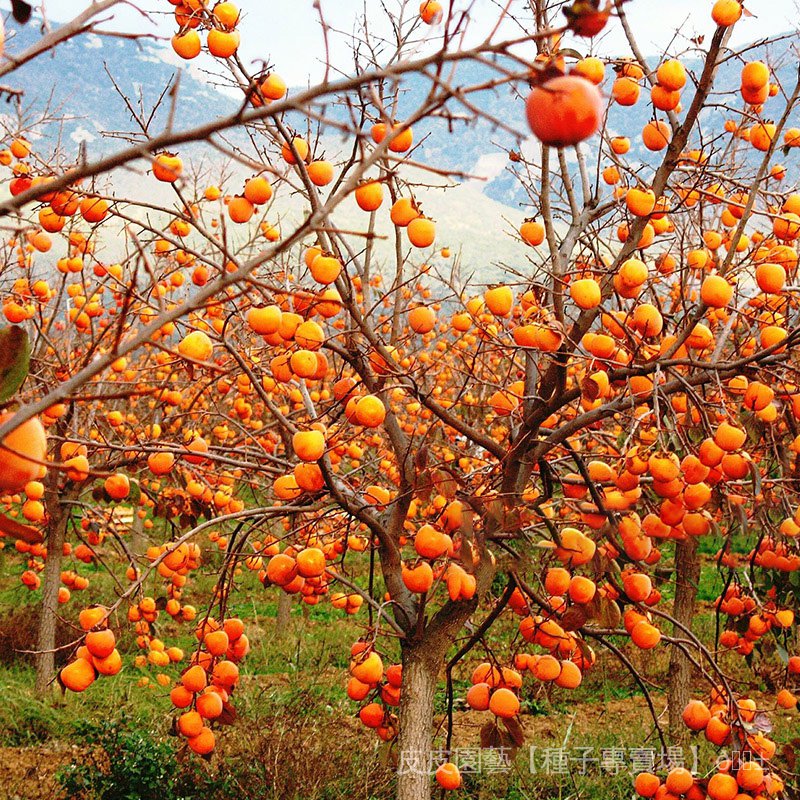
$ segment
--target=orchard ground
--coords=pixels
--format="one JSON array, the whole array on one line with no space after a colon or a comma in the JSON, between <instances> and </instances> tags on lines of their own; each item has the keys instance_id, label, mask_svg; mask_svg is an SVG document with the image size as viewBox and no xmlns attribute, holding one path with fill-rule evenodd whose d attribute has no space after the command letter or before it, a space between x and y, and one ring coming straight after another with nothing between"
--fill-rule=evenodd
<instances>
[{"instance_id":1,"label":"orchard ground","mask_svg":"<svg viewBox=\"0 0 800 800\"><path fill-rule=\"evenodd\" d=\"M252 649L242 668L242 682L235 695L239 718L225 733L211 763L177 757L182 770L212 775L214 785L202 795L210 800L231 797L317 800L343 798L393 798L398 749L365 737L353 703L344 693L353 623L328 605L306 606L294 600L288 627L277 629L278 589L265 590L252 574L243 576L231 614L247 618ZM150 760L170 766L172 754L187 749L163 724L170 689L157 684L158 669L132 667L133 650L125 656L126 667L115 680L97 681L90 692L68 693L56 702L35 697L33 666L17 651L36 630L37 598L7 572L0 571L0 694L0 798L66 798L63 783L70 764L83 764L90 753L102 752L102 747L88 742L106 720L141 737L133 742L150 743ZM574 692L537 682L523 688L521 717L527 740L503 765L483 756L478 774L465 770L464 798L630 798L633 763L651 749L659 759L662 751L642 690L616 659L604 658ZM475 755L488 713L469 710L463 700L472 667L482 659L479 653L459 666L456 677L453 748L463 762ZM702 540L702 565L696 633L713 638L716 617L713 604L724 582L714 558L722 539L713 536ZM617 642L646 681L658 713L664 711L668 651L640 651L622 638ZM720 660L741 691L770 709L775 706L770 675L754 676L735 653ZM701 776L710 771L719 754L700 735L675 745ZM779 751L797 738L796 712L778 709L770 715ZM201 608L212 592L216 571L212 563L195 580L189 601ZM194 630L169 622L166 628L172 643L191 649ZM96 592L111 587L107 571L100 566L81 566ZM515 622L503 626L498 646L511 643L517 633ZM437 722L446 718L445 692L437 700ZM668 603L671 589L667 580L662 588ZM166 671L174 679L183 667ZM495 751L497 762L508 754Z\"/></svg>"}]
</instances>

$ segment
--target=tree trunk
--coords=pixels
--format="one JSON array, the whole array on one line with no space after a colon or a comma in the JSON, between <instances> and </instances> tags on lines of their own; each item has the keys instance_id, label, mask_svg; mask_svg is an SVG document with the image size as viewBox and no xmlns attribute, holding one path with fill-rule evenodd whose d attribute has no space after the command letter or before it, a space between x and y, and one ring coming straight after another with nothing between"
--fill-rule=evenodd
<instances>
[{"instance_id":1,"label":"tree trunk","mask_svg":"<svg viewBox=\"0 0 800 800\"><path fill-rule=\"evenodd\" d=\"M482 558L476 569L477 593L468 601L449 602L428 621L421 632L415 635L411 630L402 641L402 688L399 711L397 800L430 800L433 782L433 774L443 759L432 760L434 705L438 677L450 647L455 641L457 635L475 611L479 598L487 589L496 571L489 558Z\"/></svg>"},{"instance_id":2,"label":"tree trunk","mask_svg":"<svg viewBox=\"0 0 800 800\"><path fill-rule=\"evenodd\" d=\"M144 533L144 520L138 516L136 507L132 505L131 510L133 517L131 524L131 551L135 557L139 557L144 555L146 548Z\"/></svg>"},{"instance_id":3,"label":"tree trunk","mask_svg":"<svg viewBox=\"0 0 800 800\"><path fill-rule=\"evenodd\" d=\"M275 635L279 636L286 632L290 623L292 602L292 595L281 590L279 593L275 623Z\"/></svg>"},{"instance_id":4,"label":"tree trunk","mask_svg":"<svg viewBox=\"0 0 800 800\"><path fill-rule=\"evenodd\" d=\"M676 542L675 563L675 580L676 584L672 615L682 625L691 631L697 594L697 587L700 575L700 563L697 553L697 539L690 536L687 540ZM668 678L668 700L670 736L675 743L687 738L688 730L682 720L682 711L690 699L690 693L692 664L678 647L672 647ZM685 638L685 634L675 625L673 629L673 635L680 638Z\"/></svg>"},{"instance_id":5,"label":"tree trunk","mask_svg":"<svg viewBox=\"0 0 800 800\"><path fill-rule=\"evenodd\" d=\"M70 513L70 506L62 503L57 486L57 473L54 473L54 478L47 490L47 507L50 513L46 540L47 554L42 583L42 595L35 661L36 676L35 685L35 693L40 696L46 693L55 676L55 656L58 597L63 550Z\"/></svg>"},{"instance_id":6,"label":"tree trunk","mask_svg":"<svg viewBox=\"0 0 800 800\"><path fill-rule=\"evenodd\" d=\"M402 681L402 690L399 714L399 760L397 786L397 800L430 800L432 783L431 773L439 764L431 764L435 693L439 668L441 664L440 649L426 644L403 648Z\"/></svg>"}]
</instances>

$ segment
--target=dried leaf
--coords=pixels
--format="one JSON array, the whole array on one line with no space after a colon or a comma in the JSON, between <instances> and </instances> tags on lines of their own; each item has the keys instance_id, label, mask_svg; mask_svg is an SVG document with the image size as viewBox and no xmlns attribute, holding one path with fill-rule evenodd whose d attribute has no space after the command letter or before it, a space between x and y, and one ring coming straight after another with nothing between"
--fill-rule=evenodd
<instances>
[{"instance_id":1,"label":"dried leaf","mask_svg":"<svg viewBox=\"0 0 800 800\"><path fill-rule=\"evenodd\" d=\"M503 722L514 745L517 748L521 747L524 743L524 731L518 717L503 719Z\"/></svg>"},{"instance_id":2,"label":"dried leaf","mask_svg":"<svg viewBox=\"0 0 800 800\"><path fill-rule=\"evenodd\" d=\"M752 725L755 729L764 733L769 733L772 729L772 724L766 713L762 712L758 712L755 716L752 722Z\"/></svg>"},{"instance_id":3,"label":"dried leaf","mask_svg":"<svg viewBox=\"0 0 800 800\"><path fill-rule=\"evenodd\" d=\"M461 543L461 556L464 570L469 573L474 573L475 555L474 550L470 541L466 538L462 538Z\"/></svg>"},{"instance_id":4,"label":"dried leaf","mask_svg":"<svg viewBox=\"0 0 800 800\"><path fill-rule=\"evenodd\" d=\"M598 593L595 594L591 601L583 606L587 614L589 619L598 619L602 613L601 606L602 596Z\"/></svg>"},{"instance_id":5,"label":"dried leaf","mask_svg":"<svg viewBox=\"0 0 800 800\"><path fill-rule=\"evenodd\" d=\"M473 514L469 513L462 507L461 516L461 523L459 528L463 539L474 540L474 523Z\"/></svg>"},{"instance_id":6,"label":"dried leaf","mask_svg":"<svg viewBox=\"0 0 800 800\"><path fill-rule=\"evenodd\" d=\"M378 760L381 766L386 767L397 766L393 762L396 760L393 749L390 742L386 742L378 749Z\"/></svg>"},{"instance_id":7,"label":"dried leaf","mask_svg":"<svg viewBox=\"0 0 800 800\"><path fill-rule=\"evenodd\" d=\"M488 748L497 750L502 749L513 750L514 746L513 741L510 735L496 724L492 724L488 737Z\"/></svg>"},{"instance_id":8,"label":"dried leaf","mask_svg":"<svg viewBox=\"0 0 800 800\"><path fill-rule=\"evenodd\" d=\"M419 472L415 492L416 497L426 503L430 501L433 489L433 482L428 471Z\"/></svg>"},{"instance_id":9,"label":"dried leaf","mask_svg":"<svg viewBox=\"0 0 800 800\"><path fill-rule=\"evenodd\" d=\"M183 529L190 529L195 526L197 521L196 518L189 514L185 513L180 515L180 524Z\"/></svg>"},{"instance_id":10,"label":"dried leaf","mask_svg":"<svg viewBox=\"0 0 800 800\"><path fill-rule=\"evenodd\" d=\"M794 771L797 763L797 754L794 747L790 744L785 744L782 749L782 753L785 760L790 771Z\"/></svg>"},{"instance_id":11,"label":"dried leaf","mask_svg":"<svg viewBox=\"0 0 800 800\"><path fill-rule=\"evenodd\" d=\"M545 501L551 499L553 495L553 473L551 467L545 459L540 459L538 463L540 476L542 483L542 497Z\"/></svg>"},{"instance_id":12,"label":"dried leaf","mask_svg":"<svg viewBox=\"0 0 800 800\"><path fill-rule=\"evenodd\" d=\"M617 563L615 562L610 562L606 555L598 548L595 552L591 562L592 568L596 575L603 575L612 570L611 563Z\"/></svg>"},{"instance_id":13,"label":"dried leaf","mask_svg":"<svg viewBox=\"0 0 800 800\"><path fill-rule=\"evenodd\" d=\"M734 619L733 625L735 630L741 635L742 635L749 630L749 618L745 617L740 619Z\"/></svg>"},{"instance_id":14,"label":"dried leaf","mask_svg":"<svg viewBox=\"0 0 800 800\"><path fill-rule=\"evenodd\" d=\"M427 444L424 444L416 453L414 459L415 468L420 472L424 471L427 467L429 450Z\"/></svg>"},{"instance_id":15,"label":"dried leaf","mask_svg":"<svg viewBox=\"0 0 800 800\"><path fill-rule=\"evenodd\" d=\"M753 479L753 493L756 497L762 493L762 486L760 470L756 463L751 461L748 466Z\"/></svg>"},{"instance_id":16,"label":"dried leaf","mask_svg":"<svg viewBox=\"0 0 800 800\"><path fill-rule=\"evenodd\" d=\"M740 533L745 535L749 532L749 528L746 511L742 505L735 505L734 510L736 515L739 519L739 521L741 528Z\"/></svg>"},{"instance_id":17,"label":"dried leaf","mask_svg":"<svg viewBox=\"0 0 800 800\"><path fill-rule=\"evenodd\" d=\"M493 518L494 522L498 524L502 524L504 513L503 502L493 497L490 501L485 502L484 506L489 515Z\"/></svg>"},{"instance_id":18,"label":"dried leaf","mask_svg":"<svg viewBox=\"0 0 800 800\"><path fill-rule=\"evenodd\" d=\"M495 723L491 722L487 722L480 728L480 746L484 749L490 748L496 727Z\"/></svg>"},{"instance_id":19,"label":"dried leaf","mask_svg":"<svg viewBox=\"0 0 800 800\"><path fill-rule=\"evenodd\" d=\"M432 480L438 492L449 500L454 499L458 488L458 484L448 472L436 468L432 473Z\"/></svg>"},{"instance_id":20,"label":"dried leaf","mask_svg":"<svg viewBox=\"0 0 800 800\"><path fill-rule=\"evenodd\" d=\"M603 614L601 618L604 625L609 628L616 628L622 623L622 614L619 606L616 601L609 598L603 598L602 604Z\"/></svg>"},{"instance_id":21,"label":"dried leaf","mask_svg":"<svg viewBox=\"0 0 800 800\"><path fill-rule=\"evenodd\" d=\"M517 750L516 746L510 734L506 731L500 728L497 729L498 737L498 744L495 746L499 749L503 749L507 751L511 759L512 759Z\"/></svg>"},{"instance_id":22,"label":"dried leaf","mask_svg":"<svg viewBox=\"0 0 800 800\"><path fill-rule=\"evenodd\" d=\"M587 611L579 605L573 605L565 612L560 621L561 627L566 631L572 631L579 630L587 621L589 617Z\"/></svg>"},{"instance_id":23,"label":"dried leaf","mask_svg":"<svg viewBox=\"0 0 800 800\"><path fill-rule=\"evenodd\" d=\"M576 642L579 649L582 655L586 660L590 662L594 659L594 655L589 644L585 640L581 638L577 638Z\"/></svg>"},{"instance_id":24,"label":"dried leaf","mask_svg":"<svg viewBox=\"0 0 800 800\"><path fill-rule=\"evenodd\" d=\"M581 383L581 391L583 395L593 402L595 400L600 396L601 388L598 382L590 377L586 377Z\"/></svg>"},{"instance_id":25,"label":"dried leaf","mask_svg":"<svg viewBox=\"0 0 800 800\"><path fill-rule=\"evenodd\" d=\"M612 629L617 628L621 622L622 616L619 606L615 601L605 597L599 597L596 595L594 599L587 609L591 618L597 622L600 627Z\"/></svg>"},{"instance_id":26,"label":"dried leaf","mask_svg":"<svg viewBox=\"0 0 800 800\"><path fill-rule=\"evenodd\" d=\"M226 725L231 725L237 720L237 714L235 708L227 701L223 703L223 710L221 715L216 720L219 724Z\"/></svg>"},{"instance_id":27,"label":"dried leaf","mask_svg":"<svg viewBox=\"0 0 800 800\"><path fill-rule=\"evenodd\" d=\"M23 0L11 0L13 18L19 23L23 24L27 23L31 16L32 12L32 6Z\"/></svg>"},{"instance_id":28,"label":"dried leaf","mask_svg":"<svg viewBox=\"0 0 800 800\"><path fill-rule=\"evenodd\" d=\"M11 326L0 330L0 403L5 402L11 398L21 386L28 374L30 361L30 342L27 332L19 326Z\"/></svg>"}]
</instances>

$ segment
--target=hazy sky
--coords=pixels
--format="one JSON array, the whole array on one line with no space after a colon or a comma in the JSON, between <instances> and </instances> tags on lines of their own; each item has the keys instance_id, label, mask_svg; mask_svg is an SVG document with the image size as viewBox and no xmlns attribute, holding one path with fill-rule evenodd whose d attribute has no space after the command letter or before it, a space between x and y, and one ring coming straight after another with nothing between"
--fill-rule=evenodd
<instances>
[{"instance_id":1,"label":"hazy sky","mask_svg":"<svg viewBox=\"0 0 800 800\"><path fill-rule=\"evenodd\" d=\"M321 77L322 40L318 19L311 0L237 0L242 12L242 54L246 60L269 59L292 86ZM699 34L711 35L713 24L710 18L711 0L631 0L625 9L645 53L653 53L667 46L679 27L686 38ZM742 20L737 26L732 44L742 43L780 32L795 29L798 24L798 0L749 0L747 7L755 16ZM140 0L140 5L151 13L151 22L145 19L128 5L111 12L117 18L103 27L109 28L152 32L168 38L175 30L171 5L165 0ZM329 24L345 33L350 33L359 14L365 7L376 30L380 31L385 15L378 0L321 0L323 12ZM474 0L472 14L475 20L472 30L485 33L497 18L499 0ZM86 0L43 0L48 16L61 21L71 18L88 6ZM612 20L608 32L595 47L602 54L628 53L620 26ZM348 68L345 36L334 36L332 44L333 60ZM458 9L466 7L469 0L452 0ZM409 0L408 9L418 8L417 0ZM400 0L386 0L388 6L399 5Z\"/></svg>"}]
</instances>

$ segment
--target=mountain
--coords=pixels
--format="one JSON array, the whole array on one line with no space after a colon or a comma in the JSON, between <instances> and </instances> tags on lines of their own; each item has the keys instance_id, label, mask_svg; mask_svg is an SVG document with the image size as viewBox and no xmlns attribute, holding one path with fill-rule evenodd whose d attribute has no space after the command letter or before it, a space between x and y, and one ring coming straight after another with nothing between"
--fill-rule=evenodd
<instances>
[{"instance_id":1,"label":"mountain","mask_svg":"<svg viewBox=\"0 0 800 800\"><path fill-rule=\"evenodd\" d=\"M168 86L176 86L174 117L177 127L190 127L233 112L239 107L235 95L214 84L213 61L185 64L166 45L146 39L135 40L87 34L70 40L58 46L57 54L41 56L7 76L7 84L24 89L19 118L27 125L46 115L52 121L37 128L41 136L36 147L44 153L61 145L69 157L83 141L90 158L125 146L127 139L143 136L135 117L146 120L149 133L160 133L167 123L171 98L167 96L151 118L150 111ZM421 192L427 214L436 214L442 222L445 243L463 242L468 251L461 254L469 268L483 269L487 263L524 261L519 244L506 235L517 228L522 218L535 212L505 152L519 148L528 158L535 158L536 147L486 120L466 122L459 118L449 121L440 116L415 125L415 160L446 170L481 176L484 180L466 178L447 191ZM470 94L470 102L523 135L526 131L523 95L527 87L507 85ZM608 120L609 132L626 132L633 142L629 158L633 167L656 163L660 156L646 151L637 134L650 119L653 110L643 97L632 109L613 105ZM780 81L790 92L795 80L795 62L788 37L767 54L761 45L747 51L747 58L768 57ZM395 117L400 119L424 99L430 85L426 79L411 75L404 83ZM450 82L455 85L478 85L497 75L488 65L475 62L458 63ZM6 48L9 54L21 52L41 35L35 20L25 26L11 25ZM732 57L722 66L717 84L724 89L738 87L742 60ZM709 109L700 122L704 131L718 130L723 109ZM343 147L340 134L331 133L322 140L329 158ZM2 118L11 132L18 128L19 121L9 103ZM325 112L344 121L347 109L331 104ZM225 137L234 145L244 143L243 132L232 132ZM456 117L465 111L452 99L447 107ZM609 91L613 75L609 66L603 89ZM302 129L299 114L289 120ZM421 179L433 183L445 183L425 175ZM686 62L690 70L700 65Z\"/></svg>"},{"instance_id":2,"label":"mountain","mask_svg":"<svg viewBox=\"0 0 800 800\"><path fill-rule=\"evenodd\" d=\"M19 116L13 113L13 103L6 106L0 119L10 133L31 126L36 132L36 149L45 154L62 148L66 160L74 159L82 142L90 159L125 147L132 135L141 139L141 130L133 117L148 118L148 131L160 134L168 121L171 98L167 98L150 119L150 110L170 85L177 85L174 118L181 128L196 126L216 117L231 114L239 108L235 95L213 86L209 75L193 63L188 67L165 46L147 41L104 37L88 34L70 40L58 46L55 57L45 54L8 75L7 84L24 90ZM436 245L453 247L453 257L485 276L490 276L493 261L519 258L520 245L509 235L518 228L524 214L486 196L480 181L468 181L444 189L445 179L419 173L419 181L443 187L416 193L428 213L440 222ZM233 191L248 174L244 167L214 154L208 147L180 147L184 158L202 164L210 182L218 182L224 172ZM117 194L169 205L175 201L168 188L145 176L143 166L126 172L124 191L117 185ZM21 53L41 36L36 23L13 27L6 46L9 54ZM437 143L427 139L414 157L435 162L446 146L464 150L464 144L438 135ZM342 227L359 231L364 225L364 214L352 203L344 203L336 215ZM394 251L389 238L393 231L387 220L380 219L376 233L387 238L376 243L376 250L389 258ZM287 225L302 212L300 201L289 198L282 202L280 222ZM329 158L343 147L340 135L330 134L322 144ZM233 145L245 144L242 132L229 132L224 138ZM105 245L112 250L125 246L122 241ZM473 166L467 157L460 162ZM292 120L300 128L300 118Z\"/></svg>"},{"instance_id":3,"label":"mountain","mask_svg":"<svg viewBox=\"0 0 800 800\"><path fill-rule=\"evenodd\" d=\"M168 49L147 39L135 40L100 36L90 33L69 40L59 45L55 53L41 56L17 69L8 78L8 85L23 89L22 105L27 119L33 120L45 113L55 118L65 115L63 122L38 127L47 143L85 142L89 156L103 153L125 145L119 134L132 133L141 136L142 132L120 94L124 95L135 111L143 118L148 118L152 107L181 72L175 117L183 128L201 124L216 114L224 114L236 110L235 100L221 92L189 70L180 70L177 57ZM28 25L14 27L14 35L7 41L6 52L12 54L21 52L36 41L41 34L33 19ZM169 97L149 121L150 132L161 132L168 121Z\"/></svg>"}]
</instances>

